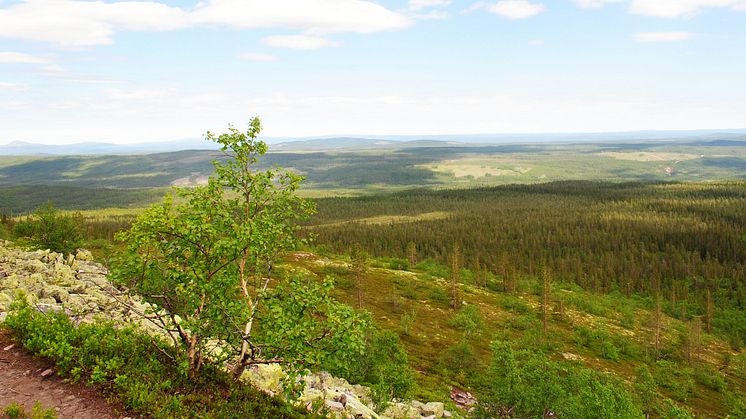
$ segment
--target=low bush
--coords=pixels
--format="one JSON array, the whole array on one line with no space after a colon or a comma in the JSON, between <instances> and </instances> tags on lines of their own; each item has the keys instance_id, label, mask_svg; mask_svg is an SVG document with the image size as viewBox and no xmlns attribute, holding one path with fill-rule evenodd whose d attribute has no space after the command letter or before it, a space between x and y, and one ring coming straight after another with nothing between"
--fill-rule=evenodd
<instances>
[{"instance_id":1,"label":"low bush","mask_svg":"<svg viewBox=\"0 0 746 419\"><path fill-rule=\"evenodd\" d=\"M19 299L4 325L11 330L16 340L32 353L49 359L55 363L57 372L61 376L97 385L108 395L121 402L124 407L139 415L154 417L224 417L228 416L293 418L306 417L308 413L262 393L250 386L235 383L227 373L215 365L207 364L203 373L196 378L188 378L188 361L166 344L129 328L119 329L108 323L81 324L77 326L63 313L40 313Z\"/></svg>"},{"instance_id":2,"label":"low bush","mask_svg":"<svg viewBox=\"0 0 746 419\"><path fill-rule=\"evenodd\" d=\"M671 395L675 400L683 402L687 400L693 392L695 384L693 377L693 372L691 368L683 367L671 361L661 360L656 363L655 374L654 372L655 379L659 386L669 391Z\"/></svg>"},{"instance_id":3,"label":"low bush","mask_svg":"<svg viewBox=\"0 0 746 419\"><path fill-rule=\"evenodd\" d=\"M697 383L711 390L721 393L725 391L727 386L726 380L722 374L710 365L701 365L694 369L694 378Z\"/></svg>"}]
</instances>

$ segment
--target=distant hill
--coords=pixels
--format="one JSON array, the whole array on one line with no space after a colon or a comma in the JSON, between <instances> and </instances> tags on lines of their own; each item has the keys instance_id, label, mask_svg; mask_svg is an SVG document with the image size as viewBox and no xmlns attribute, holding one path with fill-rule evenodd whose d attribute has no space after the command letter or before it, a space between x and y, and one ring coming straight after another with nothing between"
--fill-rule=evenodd
<instances>
[{"instance_id":1,"label":"distant hill","mask_svg":"<svg viewBox=\"0 0 746 419\"><path fill-rule=\"evenodd\" d=\"M100 142L87 142L63 145L55 145L43 144L21 141L16 141L0 146L0 156L45 156L80 155L127 154L144 154L182 150L217 150L217 146L204 140L189 140L178 141L128 144L115 144Z\"/></svg>"},{"instance_id":2,"label":"distant hill","mask_svg":"<svg viewBox=\"0 0 746 419\"><path fill-rule=\"evenodd\" d=\"M746 129L730 130L658 131L646 131L603 133L516 134L471 134L404 136L350 136L287 138L264 138L270 145L270 150L280 152L313 151L348 151L445 147L479 145L530 144L582 143L675 142L679 143L689 141L698 146L739 146L746 141ZM0 156L24 156L99 155L145 154L193 150L218 150L217 145L201 139L187 139L175 141L167 141L127 144L115 144L103 142L86 142L63 145L52 145L21 141L16 141L6 144L0 144Z\"/></svg>"}]
</instances>

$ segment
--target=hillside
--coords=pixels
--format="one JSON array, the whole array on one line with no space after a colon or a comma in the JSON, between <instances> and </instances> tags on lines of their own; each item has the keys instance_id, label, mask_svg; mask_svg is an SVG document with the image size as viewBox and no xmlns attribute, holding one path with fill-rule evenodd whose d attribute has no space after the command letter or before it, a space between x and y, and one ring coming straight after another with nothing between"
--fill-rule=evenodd
<instances>
[{"instance_id":1,"label":"hillside","mask_svg":"<svg viewBox=\"0 0 746 419\"><path fill-rule=\"evenodd\" d=\"M633 142L493 145L409 142L386 142L386 146L367 148L363 146L341 150L304 150L292 143L286 144L291 149L276 148L262 160L260 167L265 168L280 165L306 177L302 192L308 196L359 195L417 187L440 188L465 188L512 184L530 184L566 180L673 182L733 180L744 179L746 166L746 143L740 140L708 139L684 142L639 141ZM89 209L95 207L129 207L147 204L160 193L129 191L124 190L161 188L202 184L213 171L212 160L222 158L219 152L206 149L141 155L0 156L0 211L27 211L39 205L41 199L28 199L34 195L42 195L66 209ZM43 194L37 191L39 185L47 188Z\"/></svg>"},{"instance_id":2,"label":"hillside","mask_svg":"<svg viewBox=\"0 0 746 419\"><path fill-rule=\"evenodd\" d=\"M416 373L417 396L425 398L447 397L454 387L473 388L479 386L478 375L489 365L490 343L493 339L506 340L516 347L544 353L553 360L602 372L618 378L632 387L635 380L635 369L644 364L649 365L656 380L661 404L666 397L692 409L700 417L724 417L734 407L732 398L746 393L746 353L733 350L725 340L703 332L701 343L691 361L687 361L686 348L679 339L688 329L687 323L667 315L662 316L662 340L667 355L653 362L653 302L648 298L628 298L618 293L606 296L590 293L573 284L557 283L552 285L548 338L542 338L540 283L530 279L519 281L515 291L507 292L461 283L458 288L466 307L477 307L481 317L479 329L468 336L457 320L460 312L449 307L448 280L424 263L412 269L391 269L396 262L373 259L363 282L364 308L370 311L381 326L398 332L402 338ZM355 305L355 293L349 261L332 256L326 257L308 253L299 253L290 257L285 269L301 269L321 277L330 275L337 279L337 294L340 299ZM466 342L468 349L462 353L459 342Z\"/></svg>"}]
</instances>

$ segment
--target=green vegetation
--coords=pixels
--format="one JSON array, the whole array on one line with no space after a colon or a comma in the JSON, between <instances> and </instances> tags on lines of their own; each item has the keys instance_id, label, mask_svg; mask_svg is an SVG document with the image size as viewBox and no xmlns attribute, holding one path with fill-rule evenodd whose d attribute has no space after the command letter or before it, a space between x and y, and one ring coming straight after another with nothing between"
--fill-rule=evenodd
<instances>
[{"instance_id":1,"label":"green vegetation","mask_svg":"<svg viewBox=\"0 0 746 419\"><path fill-rule=\"evenodd\" d=\"M744 146L652 144L453 147L330 153L269 153L252 135L233 132L217 138L230 154L188 152L128 160L121 156L24 159L0 166L2 184L43 182L30 170L42 163L69 187L150 187L176 183L195 186L146 210L129 209L82 212L78 219L84 244L103 256L126 246L125 258L110 260L119 280L189 325L168 353L184 364L176 368L186 389L191 365L192 380L217 380L224 392L241 392L202 355L212 337L230 344L226 357L242 354L243 364L271 361L321 368L372 388L375 402L383 405L393 396L446 401L452 385L471 390L480 399L479 416L538 417L551 411L562 417L725 417L743 417L746 404L746 185L743 181ZM307 194L324 196L342 189L360 196L315 198L317 213L303 223L302 240L297 240L295 226L311 208L299 198L297 172L309 176ZM112 207L138 206L157 196L153 190L111 190ZM20 220L7 209L0 225L0 237L11 237ZM170 414L171 399L148 402L153 416ZM97 185L92 176L118 160L123 164ZM121 236L125 243L111 244L114 231L135 227ZM276 162L292 168L293 172L265 170ZM38 207L38 203L13 205L13 212ZM321 336L320 343L311 350L303 343ZM268 197L266 218L257 204ZM217 158L217 172L213 167L202 163ZM677 183L669 181L710 180L715 182ZM412 185L429 186L433 189L404 189ZM266 348L258 357L252 346Z\"/></svg>"},{"instance_id":2,"label":"green vegetation","mask_svg":"<svg viewBox=\"0 0 746 419\"><path fill-rule=\"evenodd\" d=\"M358 242L371 256L406 258L410 241L415 243L418 257L425 260L415 268L436 277L449 277L444 267L451 264L452 244L455 239L461 243L464 265L470 270L461 274L462 282L491 289L510 290L516 279L537 277L541 265L546 265L558 281L611 297L597 303L571 293L559 294L565 306L572 306L606 318L618 304L620 295L648 298L659 288L664 298L663 311L686 322L701 315L703 324L730 341L735 349L746 344L746 268L746 241L746 183L686 184L612 184L596 182L558 182L547 184L444 191L417 190L383 196L351 198L331 198L318 200L318 214L308 223L318 246L338 252ZM451 215L446 219L424 219L402 224L369 225L355 220L378 216L414 216L424 211L446 211ZM621 314L627 326L633 326L634 316L631 307ZM649 309L652 303L641 300L640 306Z\"/></svg>"},{"instance_id":3,"label":"green vegetation","mask_svg":"<svg viewBox=\"0 0 746 419\"><path fill-rule=\"evenodd\" d=\"M308 412L294 408L251 387L234 383L229 375L213 364L206 364L202 374L196 378L187 378L188 359L173 347L162 341L129 329L116 328L113 324L101 323L75 325L64 313L42 313L25 304L16 305L4 324L13 332L15 338L30 352L49 359L55 363L57 373L74 381L82 380L100 388L132 412L149 417L233 417L237 415L245 417L274 417L283 418L306 417Z\"/></svg>"},{"instance_id":4,"label":"green vegetation","mask_svg":"<svg viewBox=\"0 0 746 419\"><path fill-rule=\"evenodd\" d=\"M48 409L44 409L39 402L35 403L30 414L27 413L22 406L14 402L6 406L2 411L2 417L9 419L57 419L56 411L52 408Z\"/></svg>"},{"instance_id":5,"label":"green vegetation","mask_svg":"<svg viewBox=\"0 0 746 419\"><path fill-rule=\"evenodd\" d=\"M585 418L602 417L633 418L642 416L641 410L637 407L625 385L610 376L566 363L554 362L544 355L530 350L515 351L507 342L495 341L492 345L492 358L487 372L481 377L483 381L480 387L481 412L477 416L492 417L507 416L516 417L546 417L551 411L559 417Z\"/></svg>"},{"instance_id":6,"label":"green vegetation","mask_svg":"<svg viewBox=\"0 0 746 419\"><path fill-rule=\"evenodd\" d=\"M60 213L50 201L37 209L32 216L22 221L13 224L13 236L26 239L35 246L44 249L49 249L55 252L66 254L73 253L82 242L82 222L79 215L65 215Z\"/></svg>"},{"instance_id":7,"label":"green vegetation","mask_svg":"<svg viewBox=\"0 0 746 419\"><path fill-rule=\"evenodd\" d=\"M273 265L277 255L299 245L296 223L314 209L296 195L301 177L281 169L256 170L256 162L267 150L266 144L256 139L261 127L259 119L254 118L245 134L232 127L228 133L218 136L208 133L207 138L220 144L227 159L215 163L215 175L210 177L206 186L177 190L178 202L172 195L143 212L130 229L117 237L127 246L114 272L115 280L136 291L161 311L152 314L164 331L172 331L173 345L188 361L189 377L197 377L203 366L211 362L219 364L234 361L233 374L238 381L247 366L258 364L283 364L290 373L327 364L342 370L364 352L364 333L369 327L369 319L330 297L331 281L316 282L295 274L279 282L272 282ZM214 351L215 340L221 342L221 351Z\"/></svg>"}]
</instances>

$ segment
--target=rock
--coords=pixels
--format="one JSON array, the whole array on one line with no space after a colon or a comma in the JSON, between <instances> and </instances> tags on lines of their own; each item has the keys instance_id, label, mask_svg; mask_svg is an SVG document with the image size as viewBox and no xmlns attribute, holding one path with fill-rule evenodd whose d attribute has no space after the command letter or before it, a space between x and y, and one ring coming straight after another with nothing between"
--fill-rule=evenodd
<instances>
[{"instance_id":1,"label":"rock","mask_svg":"<svg viewBox=\"0 0 746 419\"><path fill-rule=\"evenodd\" d=\"M287 377L287 375L278 364L273 364L267 365L259 364L252 366L245 371L243 377L248 378L252 385L253 385L260 390L266 391L270 391L274 393L278 393L282 392L282 383Z\"/></svg>"},{"instance_id":2,"label":"rock","mask_svg":"<svg viewBox=\"0 0 746 419\"><path fill-rule=\"evenodd\" d=\"M337 412L341 412L345 410L345 406L344 406L340 403L336 401L330 400L325 400L325 405L329 410Z\"/></svg>"},{"instance_id":3,"label":"rock","mask_svg":"<svg viewBox=\"0 0 746 419\"><path fill-rule=\"evenodd\" d=\"M81 261L91 261L93 260L93 256L91 252L85 249L80 248L82 249L77 249L75 253L75 259Z\"/></svg>"},{"instance_id":4,"label":"rock","mask_svg":"<svg viewBox=\"0 0 746 419\"><path fill-rule=\"evenodd\" d=\"M43 288L39 296L43 298L52 298L58 303L64 303L68 300L69 296L69 292L63 288L55 285L51 285Z\"/></svg>"},{"instance_id":5,"label":"rock","mask_svg":"<svg viewBox=\"0 0 746 419\"><path fill-rule=\"evenodd\" d=\"M450 411L444 410L443 414L443 418L449 418L453 417L453 415Z\"/></svg>"},{"instance_id":6,"label":"rock","mask_svg":"<svg viewBox=\"0 0 746 419\"><path fill-rule=\"evenodd\" d=\"M344 406L346 411L355 418L368 419L378 418L379 416L370 408L364 404L355 397L347 394L346 402Z\"/></svg>"},{"instance_id":7,"label":"rock","mask_svg":"<svg viewBox=\"0 0 746 419\"><path fill-rule=\"evenodd\" d=\"M423 418L421 419L436 419L436 416L434 415L430 415L428 416L423 416Z\"/></svg>"},{"instance_id":8,"label":"rock","mask_svg":"<svg viewBox=\"0 0 746 419\"><path fill-rule=\"evenodd\" d=\"M0 278L4 278L8 276L4 271L0 271Z\"/></svg>"},{"instance_id":9,"label":"rock","mask_svg":"<svg viewBox=\"0 0 746 419\"><path fill-rule=\"evenodd\" d=\"M423 416L433 416L440 419L443 415L444 409L444 404L440 402L429 402L424 405L420 410Z\"/></svg>"},{"instance_id":10,"label":"rock","mask_svg":"<svg viewBox=\"0 0 746 419\"><path fill-rule=\"evenodd\" d=\"M7 313L5 312L0 312L0 323L3 323L7 317Z\"/></svg>"},{"instance_id":11,"label":"rock","mask_svg":"<svg viewBox=\"0 0 746 419\"><path fill-rule=\"evenodd\" d=\"M472 406L477 403L476 399L472 394L465 390L455 386L453 386L451 390L451 398L459 408L467 410Z\"/></svg>"},{"instance_id":12,"label":"rock","mask_svg":"<svg viewBox=\"0 0 746 419\"><path fill-rule=\"evenodd\" d=\"M51 369L45 369L40 375L45 378L50 376L54 374L54 371Z\"/></svg>"}]
</instances>

